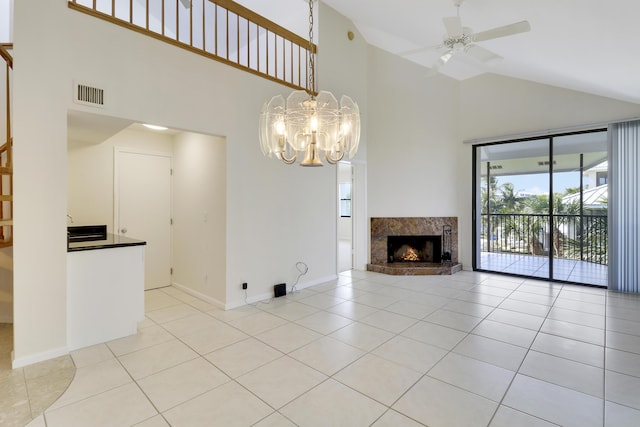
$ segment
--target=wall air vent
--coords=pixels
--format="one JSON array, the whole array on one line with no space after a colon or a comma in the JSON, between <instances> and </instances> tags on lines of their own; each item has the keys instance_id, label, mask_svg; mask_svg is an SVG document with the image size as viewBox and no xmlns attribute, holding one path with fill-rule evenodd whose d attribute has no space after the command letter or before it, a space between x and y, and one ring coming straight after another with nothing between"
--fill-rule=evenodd
<instances>
[{"instance_id":1,"label":"wall air vent","mask_svg":"<svg viewBox=\"0 0 640 427\"><path fill-rule=\"evenodd\" d=\"M73 98L76 103L100 108L104 108L105 102L105 97L104 90L96 87L81 83L74 83L74 91Z\"/></svg>"},{"instance_id":2,"label":"wall air vent","mask_svg":"<svg viewBox=\"0 0 640 427\"><path fill-rule=\"evenodd\" d=\"M502 165L491 165L490 168L492 170L501 169L503 168Z\"/></svg>"}]
</instances>

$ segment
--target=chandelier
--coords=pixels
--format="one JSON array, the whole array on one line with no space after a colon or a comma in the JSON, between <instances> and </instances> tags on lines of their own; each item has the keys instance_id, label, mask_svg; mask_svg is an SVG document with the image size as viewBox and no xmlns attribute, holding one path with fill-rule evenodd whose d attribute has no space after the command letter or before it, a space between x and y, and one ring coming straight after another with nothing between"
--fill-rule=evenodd
<instances>
[{"instance_id":1,"label":"chandelier","mask_svg":"<svg viewBox=\"0 0 640 427\"><path fill-rule=\"evenodd\" d=\"M332 93L327 91L315 92L315 51L313 47L313 0L309 0L309 40L308 89L293 91L286 99L281 95L274 96L262 109L260 119L260 143L263 154L269 157L273 156L288 164L296 163L298 152L304 153L300 166L323 166L320 154L322 150L327 163L334 164L343 159L346 152L351 159L357 152L360 135L360 118L358 106L350 97L343 95L339 103Z\"/></svg>"}]
</instances>

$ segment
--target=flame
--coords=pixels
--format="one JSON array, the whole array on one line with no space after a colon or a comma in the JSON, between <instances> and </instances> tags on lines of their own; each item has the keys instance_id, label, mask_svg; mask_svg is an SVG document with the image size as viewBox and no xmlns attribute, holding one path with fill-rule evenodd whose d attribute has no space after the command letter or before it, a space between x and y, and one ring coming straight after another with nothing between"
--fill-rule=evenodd
<instances>
[{"instance_id":1,"label":"flame","mask_svg":"<svg viewBox=\"0 0 640 427\"><path fill-rule=\"evenodd\" d=\"M420 259L418 252L414 248L410 247L408 247L404 253L401 258L404 261L419 261Z\"/></svg>"}]
</instances>

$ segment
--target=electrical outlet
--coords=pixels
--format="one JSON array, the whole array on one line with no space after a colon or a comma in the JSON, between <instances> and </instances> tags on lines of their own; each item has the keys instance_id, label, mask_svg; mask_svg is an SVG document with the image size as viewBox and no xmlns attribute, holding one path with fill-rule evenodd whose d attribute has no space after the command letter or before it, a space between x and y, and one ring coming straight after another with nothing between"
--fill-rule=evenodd
<instances>
[{"instance_id":1,"label":"electrical outlet","mask_svg":"<svg viewBox=\"0 0 640 427\"><path fill-rule=\"evenodd\" d=\"M243 282L242 285L242 289L245 290L246 290L248 286L246 282Z\"/></svg>"}]
</instances>

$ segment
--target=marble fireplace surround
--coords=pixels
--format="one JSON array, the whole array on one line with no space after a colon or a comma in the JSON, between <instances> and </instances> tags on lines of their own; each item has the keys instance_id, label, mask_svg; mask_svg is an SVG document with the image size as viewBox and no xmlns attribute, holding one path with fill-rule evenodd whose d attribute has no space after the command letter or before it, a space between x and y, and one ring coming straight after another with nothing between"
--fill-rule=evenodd
<instances>
[{"instance_id":1,"label":"marble fireplace surround","mask_svg":"<svg viewBox=\"0 0 640 427\"><path fill-rule=\"evenodd\" d=\"M372 217L370 221L371 229L371 260L366 270L395 275L433 275L451 274L462 270L462 265L458 263L458 217ZM402 235L442 235L444 226L451 226L451 262L443 263L387 263L387 236Z\"/></svg>"}]
</instances>

